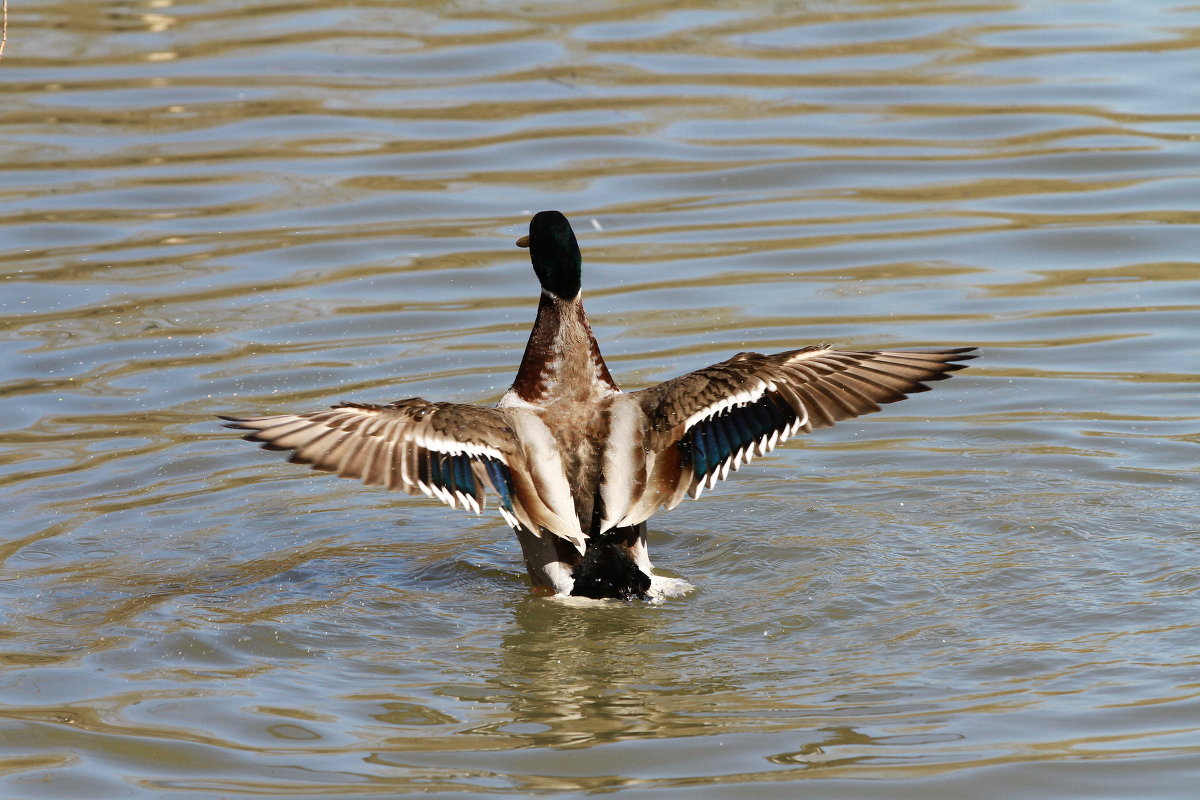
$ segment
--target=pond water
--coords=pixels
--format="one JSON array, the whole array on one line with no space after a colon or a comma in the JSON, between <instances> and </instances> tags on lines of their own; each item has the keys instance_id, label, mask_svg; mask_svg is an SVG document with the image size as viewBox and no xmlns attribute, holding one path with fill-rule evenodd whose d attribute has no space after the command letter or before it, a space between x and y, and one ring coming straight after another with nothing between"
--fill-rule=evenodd
<instances>
[{"instance_id":1,"label":"pond water","mask_svg":"<svg viewBox=\"0 0 1200 800\"><path fill-rule=\"evenodd\" d=\"M456 797L498 795L760 798L1192 797L1200 765L1200 259L1200 6L1181 2L492 2L48 0L12 3L0 78L0 483L0 795L6 798ZM983 357L934 391L795 442L650 524L654 562L697 588L667 602L575 607L530 594L515 540L495 512L478 517L292 466L220 429L212 415L316 410L341 400L386 402L408 396L493 403L511 382L537 302L527 254L513 246L534 210L564 210L580 234L588 311L615 377L635 389L747 350L773 351L827 340L849 348L981 346Z\"/></svg>"}]
</instances>

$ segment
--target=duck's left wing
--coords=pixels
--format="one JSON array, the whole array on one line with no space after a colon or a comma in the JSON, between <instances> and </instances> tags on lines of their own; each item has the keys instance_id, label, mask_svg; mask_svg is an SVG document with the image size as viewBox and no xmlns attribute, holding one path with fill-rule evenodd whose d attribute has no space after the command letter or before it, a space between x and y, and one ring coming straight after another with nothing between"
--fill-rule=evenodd
<instances>
[{"instance_id":1,"label":"duck's left wing","mask_svg":"<svg viewBox=\"0 0 1200 800\"><path fill-rule=\"evenodd\" d=\"M254 417L221 417L231 423L228 427L251 431L242 438L263 443L265 450L294 450L289 460L387 489L436 497L454 508L458 504L477 513L483 509L485 487L496 493L502 509L514 514L512 470L523 466L517 441L506 419L496 409L464 404L434 402L413 398L386 405L344 403L321 412Z\"/></svg>"},{"instance_id":2,"label":"duck's left wing","mask_svg":"<svg viewBox=\"0 0 1200 800\"><path fill-rule=\"evenodd\" d=\"M660 505L672 509L687 494L695 497L756 456L762 456L792 436L880 410L880 404L900 401L910 394L930 389L924 383L944 379L953 371L963 368L975 347L933 351L841 351L822 345L777 354L741 353L728 360L635 393L647 418L646 446L651 469L645 492L620 524L633 524L649 516Z\"/></svg>"}]
</instances>

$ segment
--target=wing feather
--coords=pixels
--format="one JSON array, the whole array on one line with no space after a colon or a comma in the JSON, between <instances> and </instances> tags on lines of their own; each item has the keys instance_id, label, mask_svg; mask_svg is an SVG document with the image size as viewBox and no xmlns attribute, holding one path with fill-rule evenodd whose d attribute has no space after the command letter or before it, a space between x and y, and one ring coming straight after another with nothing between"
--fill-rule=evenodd
<instances>
[{"instance_id":1,"label":"wing feather","mask_svg":"<svg viewBox=\"0 0 1200 800\"><path fill-rule=\"evenodd\" d=\"M512 469L523 467L523 456L509 422L502 410L462 404L436 403L414 398L386 405L342 404L321 412L255 417L224 417L232 428L249 431L243 438L261 443L266 450L292 450L291 461L392 490L430 495L454 507L460 505L478 512L483 509L485 489L495 493L502 507L512 511L513 501Z\"/></svg>"},{"instance_id":2,"label":"wing feather","mask_svg":"<svg viewBox=\"0 0 1200 800\"><path fill-rule=\"evenodd\" d=\"M232 428L249 431L243 438L261 443L266 450L293 450L290 460L391 490L431 496L451 506L483 511L486 490L496 495L505 520L539 534L543 528L572 541L582 552L585 538L573 512L570 491L550 433L521 411L409 399L386 405L347 403L316 413L255 417L224 417ZM541 446L532 449L518 438L517 428L532 436Z\"/></svg>"},{"instance_id":3,"label":"wing feather","mask_svg":"<svg viewBox=\"0 0 1200 800\"><path fill-rule=\"evenodd\" d=\"M649 421L646 443L648 476L642 495L619 524L638 524L660 507L672 508L688 495L697 496L755 457L764 455L792 436L880 410L880 406L929 389L928 382L945 379L954 371L964 368L975 348L960 348L932 351L841 351L822 345L777 354L741 353L731 359L634 393Z\"/></svg>"}]
</instances>

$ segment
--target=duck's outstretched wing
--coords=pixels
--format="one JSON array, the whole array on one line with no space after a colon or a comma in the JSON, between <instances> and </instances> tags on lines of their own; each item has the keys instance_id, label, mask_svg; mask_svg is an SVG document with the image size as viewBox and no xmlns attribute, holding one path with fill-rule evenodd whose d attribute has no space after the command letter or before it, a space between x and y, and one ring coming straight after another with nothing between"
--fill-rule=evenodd
<instances>
[{"instance_id":1,"label":"duck's outstretched wing","mask_svg":"<svg viewBox=\"0 0 1200 800\"><path fill-rule=\"evenodd\" d=\"M541 527L578 531L544 505L528 478L523 451L504 411L492 408L411 398L386 405L344 403L322 412L255 417L220 417L232 423L227 427L251 431L242 438L263 443L265 450L294 450L289 460L387 489L431 496L453 507L460 506L479 513L484 507L485 488L496 494L501 512L509 522L537 532Z\"/></svg>"},{"instance_id":2,"label":"duck's outstretched wing","mask_svg":"<svg viewBox=\"0 0 1200 800\"><path fill-rule=\"evenodd\" d=\"M883 351L839 351L821 345L777 354L741 353L730 359L635 393L650 426L646 436L649 476L644 493L620 524L635 524L650 515L660 505L672 509L687 494L696 497L754 457L763 455L792 436L880 410L880 404L900 401L910 394L930 389L924 383L949 377L949 373L963 368L975 348L905 352Z\"/></svg>"}]
</instances>

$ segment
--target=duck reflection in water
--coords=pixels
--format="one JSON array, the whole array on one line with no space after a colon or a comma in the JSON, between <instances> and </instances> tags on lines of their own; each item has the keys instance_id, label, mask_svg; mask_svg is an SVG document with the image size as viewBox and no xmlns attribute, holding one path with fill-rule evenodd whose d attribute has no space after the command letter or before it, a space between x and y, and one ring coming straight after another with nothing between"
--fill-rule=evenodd
<instances>
[{"instance_id":1,"label":"duck reflection in water","mask_svg":"<svg viewBox=\"0 0 1200 800\"><path fill-rule=\"evenodd\" d=\"M638 613L541 602L526 598L515 603L512 628L503 635L495 680L497 691L508 696L509 709L504 728L516 722L531 727L525 737L541 746L583 747L651 735L661 736L697 733L703 723L690 715L674 712L672 683L679 678L677 659L695 655L705 637L683 637L671 630L658 609L646 608ZM690 686L688 695L737 691L734 685L709 678Z\"/></svg>"},{"instance_id":2,"label":"duck reflection in water","mask_svg":"<svg viewBox=\"0 0 1200 800\"><path fill-rule=\"evenodd\" d=\"M963 367L974 347L924 351L847 351L820 344L769 355L748 352L637 392L621 392L605 364L583 308L581 293L581 253L568 219L556 210L537 213L518 245L528 248L541 291L538 311L516 378L495 408L410 398L383 405L348 402L314 413L225 418L267 449L293 451L290 460L388 489L422 494L480 513L487 493L494 495L501 515L516 532L533 587L546 593L601 599L655 598L687 591L687 582L654 574L647 552L646 522L658 509L672 509L686 497L696 497L757 456L764 455L791 437L881 409L880 404L898 401Z\"/></svg>"}]
</instances>

